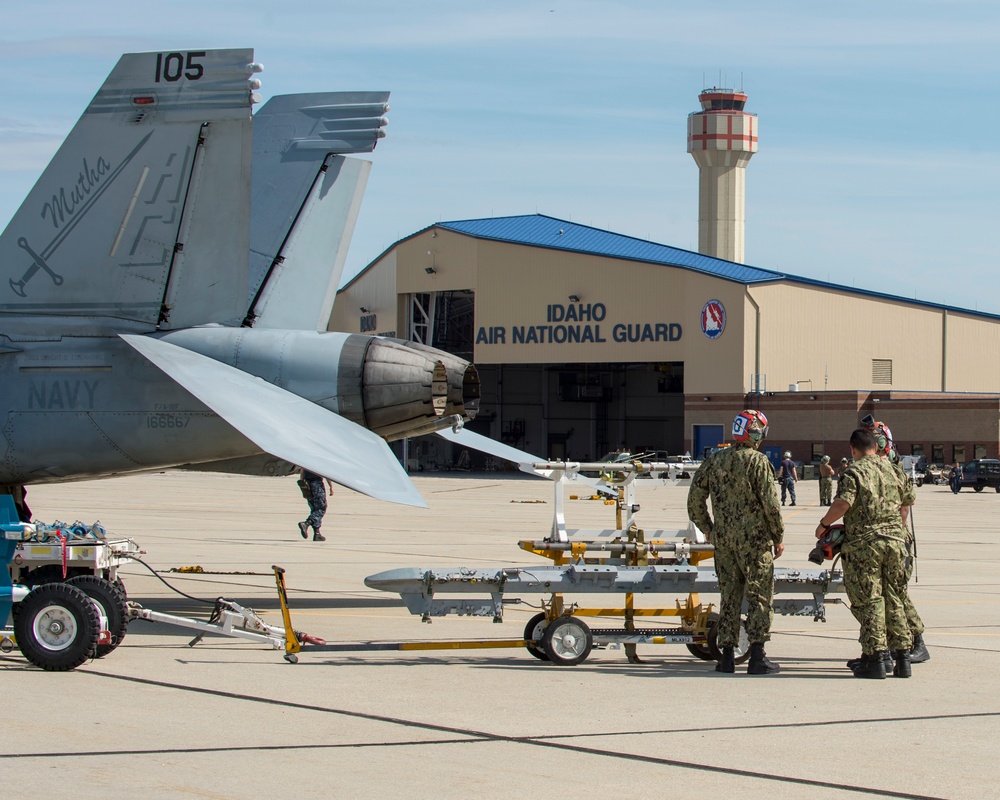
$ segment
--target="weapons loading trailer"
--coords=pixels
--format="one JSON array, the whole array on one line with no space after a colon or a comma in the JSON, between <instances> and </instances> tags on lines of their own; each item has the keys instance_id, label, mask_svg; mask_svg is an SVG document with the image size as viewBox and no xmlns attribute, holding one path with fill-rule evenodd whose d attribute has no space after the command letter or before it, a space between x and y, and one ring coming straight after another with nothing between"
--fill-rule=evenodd
<instances>
[{"instance_id":1,"label":"weapons loading trailer","mask_svg":"<svg viewBox=\"0 0 1000 800\"><path fill-rule=\"evenodd\" d=\"M702 604L700 594L719 591L716 572L700 563L713 557L714 548L691 523L686 531L643 530L636 524L635 478L649 476L677 484L678 465L655 462L579 463L554 461L532 463L534 471L554 481L555 507L551 534L544 539L519 541L520 548L550 560L552 565L496 568L408 568L391 570L366 578L368 587L398 593L409 611L427 622L442 615L485 616L502 623L504 606L523 603L522 595L540 595L543 611L529 620L522 640L495 640L500 647L523 645L535 657L562 665L580 664L595 646L623 647L630 662L637 662L637 644L685 644L694 656L715 661L722 655L716 641L717 615L712 604ZM825 621L826 594L844 591L841 571L775 568L775 613L813 617L814 621ZM575 481L582 481L611 497L616 508L616 528L607 530L573 530L566 528L564 492ZM566 594L624 594L624 606L614 608L589 608L565 601ZM636 594L683 594L687 597L666 608L635 608ZM617 617L625 620L622 628L590 628L581 617ZM677 617L678 627L638 628L636 619ZM749 645L744 631L737 652L737 662L749 657ZM600 484L581 478L583 470L601 473Z\"/></svg>"}]
</instances>

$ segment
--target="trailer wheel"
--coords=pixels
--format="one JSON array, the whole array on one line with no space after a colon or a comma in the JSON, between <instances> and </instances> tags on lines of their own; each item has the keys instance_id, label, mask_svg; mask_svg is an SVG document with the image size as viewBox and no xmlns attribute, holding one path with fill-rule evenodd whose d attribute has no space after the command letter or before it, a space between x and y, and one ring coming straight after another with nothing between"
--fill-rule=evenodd
<instances>
[{"instance_id":1,"label":"trailer wheel","mask_svg":"<svg viewBox=\"0 0 1000 800\"><path fill-rule=\"evenodd\" d=\"M74 669L89 659L97 644L100 623L97 607L82 590L64 583L49 583L34 589L18 605L18 613L14 621L15 635L20 651L29 662L47 671L65 671Z\"/></svg>"},{"instance_id":2,"label":"trailer wheel","mask_svg":"<svg viewBox=\"0 0 1000 800\"><path fill-rule=\"evenodd\" d=\"M528 623L526 624L523 637L526 643L526 648L529 653L536 658L543 661L550 661L549 656L541 646L544 633L548 625L547 617L545 613L538 613L529 619Z\"/></svg>"},{"instance_id":3,"label":"trailer wheel","mask_svg":"<svg viewBox=\"0 0 1000 800\"><path fill-rule=\"evenodd\" d=\"M126 599L116 585L102 578L90 575L76 577L66 581L66 584L74 586L82 591L98 605L99 611L108 621L108 627L111 637L111 644L98 644L96 654L98 658L104 657L117 648L126 635L129 620Z\"/></svg>"},{"instance_id":4,"label":"trailer wheel","mask_svg":"<svg viewBox=\"0 0 1000 800\"><path fill-rule=\"evenodd\" d=\"M749 660L750 650L750 644L745 625L745 620L741 619L739 640L734 649L734 659L736 664L741 664ZM717 640L719 615L714 613L709 616L708 641L708 646L714 660L721 660L722 652Z\"/></svg>"},{"instance_id":5,"label":"trailer wheel","mask_svg":"<svg viewBox=\"0 0 1000 800\"><path fill-rule=\"evenodd\" d=\"M687 643L686 646L690 653L701 660L710 661L716 660L716 657L714 656L706 643L693 642L691 643Z\"/></svg>"},{"instance_id":6,"label":"trailer wheel","mask_svg":"<svg viewBox=\"0 0 1000 800\"><path fill-rule=\"evenodd\" d=\"M593 646L593 636L588 626L580 620L570 616L565 616L552 621L547 627L543 635L542 646L550 661L556 665L567 666L579 664L589 656Z\"/></svg>"},{"instance_id":7,"label":"trailer wheel","mask_svg":"<svg viewBox=\"0 0 1000 800\"><path fill-rule=\"evenodd\" d=\"M717 657L707 643L702 643L695 642L685 644L690 653L700 659L707 661L716 661ZM708 621L709 630L718 623L719 618L719 614L713 612L709 614Z\"/></svg>"}]
</instances>

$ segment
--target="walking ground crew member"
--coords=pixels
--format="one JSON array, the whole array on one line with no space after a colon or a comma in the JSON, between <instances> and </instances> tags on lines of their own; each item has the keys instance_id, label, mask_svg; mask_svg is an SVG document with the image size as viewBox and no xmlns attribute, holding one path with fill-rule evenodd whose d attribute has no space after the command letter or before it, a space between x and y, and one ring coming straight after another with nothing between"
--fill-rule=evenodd
<instances>
[{"instance_id":1,"label":"walking ground crew member","mask_svg":"<svg viewBox=\"0 0 1000 800\"><path fill-rule=\"evenodd\" d=\"M316 473L300 468L300 475L298 482L301 491L309 506L310 514L306 520L297 524L303 538L308 538L308 532L310 525L313 530L313 541L325 541L326 539L320 531L327 508L326 484L329 484L330 494L334 493L332 483Z\"/></svg>"},{"instance_id":2,"label":"walking ground crew member","mask_svg":"<svg viewBox=\"0 0 1000 800\"><path fill-rule=\"evenodd\" d=\"M732 428L734 446L719 451L705 459L694 475L688 497L688 515L715 547L714 560L721 596L717 641L723 653L715 671L735 673L734 646L738 644L744 595L747 602L746 630L751 646L747 674L767 674L779 672L779 666L768 659L764 650L773 617L773 558L779 558L783 551L783 527L771 463L757 448L767 435L767 418L757 410L745 410L735 417ZM708 513L707 502L711 498L713 519Z\"/></svg>"},{"instance_id":3,"label":"walking ground crew member","mask_svg":"<svg viewBox=\"0 0 1000 800\"><path fill-rule=\"evenodd\" d=\"M905 550L899 527L905 523L909 508L902 503L908 489L887 461L877 456L875 435L862 428L852 432L850 444L855 462L842 475L834 503L823 517L815 532L818 539L843 515L845 522L845 537L841 552L844 569L844 581L852 612L860 624L860 640L863 652L857 666L853 668L855 677L885 679L890 647L894 663L893 676L910 678L909 650L912 642L901 599L905 584Z\"/></svg>"},{"instance_id":4,"label":"walking ground crew member","mask_svg":"<svg viewBox=\"0 0 1000 800\"><path fill-rule=\"evenodd\" d=\"M796 506L796 492L797 472L796 465L791 459L791 452L787 450L784 454L784 459L781 463L778 477L781 482L781 505L784 506L786 501L786 491L790 496L791 506Z\"/></svg>"}]
</instances>

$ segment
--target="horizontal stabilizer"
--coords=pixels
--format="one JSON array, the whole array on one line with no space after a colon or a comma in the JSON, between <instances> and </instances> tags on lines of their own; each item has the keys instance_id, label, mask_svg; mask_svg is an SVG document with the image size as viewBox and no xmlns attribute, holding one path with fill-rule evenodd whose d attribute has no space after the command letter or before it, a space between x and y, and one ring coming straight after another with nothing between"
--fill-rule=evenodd
<instances>
[{"instance_id":1,"label":"horizontal stabilizer","mask_svg":"<svg viewBox=\"0 0 1000 800\"><path fill-rule=\"evenodd\" d=\"M529 474L549 477L545 474L537 472L530 465L546 460L497 441L488 437L461 428L457 430L449 429L435 432L441 437L457 445L468 447L511 462L517 465L523 471Z\"/></svg>"},{"instance_id":2,"label":"horizontal stabilizer","mask_svg":"<svg viewBox=\"0 0 1000 800\"><path fill-rule=\"evenodd\" d=\"M151 337L136 335L121 335L125 341L265 452L308 469L345 486L381 500L422 507L427 505L386 443L377 435L317 405L261 379L202 355Z\"/></svg>"},{"instance_id":3,"label":"horizontal stabilizer","mask_svg":"<svg viewBox=\"0 0 1000 800\"><path fill-rule=\"evenodd\" d=\"M532 466L547 460L517 449L480 434L462 428L457 430L449 429L435 432L437 435L457 445L471 448L514 463L524 472L534 476L557 479L553 470L539 470ZM570 480L589 486L599 492L610 493L608 485L599 479L588 478L577 473L573 473Z\"/></svg>"}]
</instances>

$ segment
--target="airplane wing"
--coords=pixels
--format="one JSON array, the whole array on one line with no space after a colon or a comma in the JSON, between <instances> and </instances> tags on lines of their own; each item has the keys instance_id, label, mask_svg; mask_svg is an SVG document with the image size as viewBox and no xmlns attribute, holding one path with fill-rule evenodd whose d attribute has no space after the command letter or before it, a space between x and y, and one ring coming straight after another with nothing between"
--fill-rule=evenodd
<instances>
[{"instance_id":1,"label":"airplane wing","mask_svg":"<svg viewBox=\"0 0 1000 800\"><path fill-rule=\"evenodd\" d=\"M132 330L152 330L160 322L164 328L240 319L245 309L248 249L252 89L258 86L252 48L123 55L0 237L0 312L9 331L14 324L33 333L121 329L125 320Z\"/></svg>"},{"instance_id":2,"label":"airplane wing","mask_svg":"<svg viewBox=\"0 0 1000 800\"><path fill-rule=\"evenodd\" d=\"M389 92L332 92L275 96L254 114L253 172L251 214L249 305L244 324L265 329L326 330L371 167L370 162L342 157L344 153L371 152L384 133Z\"/></svg>"},{"instance_id":3,"label":"airplane wing","mask_svg":"<svg viewBox=\"0 0 1000 800\"><path fill-rule=\"evenodd\" d=\"M152 337L122 334L121 338L264 451L375 498L420 507L427 505L383 439L358 425L294 394L218 361Z\"/></svg>"}]
</instances>

